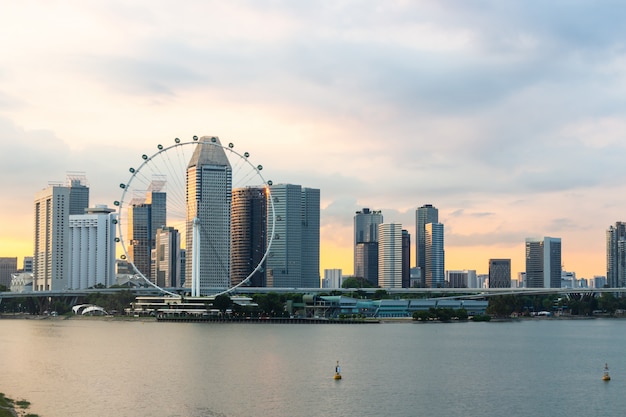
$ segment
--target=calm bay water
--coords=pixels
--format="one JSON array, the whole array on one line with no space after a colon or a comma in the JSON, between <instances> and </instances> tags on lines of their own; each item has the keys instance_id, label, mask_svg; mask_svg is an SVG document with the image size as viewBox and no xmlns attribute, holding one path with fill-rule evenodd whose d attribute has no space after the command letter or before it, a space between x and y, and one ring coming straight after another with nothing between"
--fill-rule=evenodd
<instances>
[{"instance_id":1,"label":"calm bay water","mask_svg":"<svg viewBox=\"0 0 626 417\"><path fill-rule=\"evenodd\" d=\"M532 416L621 415L626 406L626 320L539 320L497 323L386 323L367 325L311 325L188 323L87 320L6 320L0 320L0 391L14 398L25 398L32 402L30 411L43 417L90 416L280 417L285 416ZM605 361L610 365L612 381L605 383L600 380ZM332 379L336 359L340 361L344 380L336 381Z\"/></svg>"}]
</instances>

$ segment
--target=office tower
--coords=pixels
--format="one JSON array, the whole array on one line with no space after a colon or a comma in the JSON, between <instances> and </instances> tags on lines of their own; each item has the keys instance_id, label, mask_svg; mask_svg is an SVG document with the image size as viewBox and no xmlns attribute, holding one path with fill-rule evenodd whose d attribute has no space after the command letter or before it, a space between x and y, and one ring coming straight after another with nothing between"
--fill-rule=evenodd
<instances>
[{"instance_id":1,"label":"office tower","mask_svg":"<svg viewBox=\"0 0 626 417\"><path fill-rule=\"evenodd\" d=\"M382 288L401 288L403 275L403 254L402 225L394 223L381 223L378 227L378 261L379 265L378 278L378 285Z\"/></svg>"},{"instance_id":2,"label":"office tower","mask_svg":"<svg viewBox=\"0 0 626 417\"><path fill-rule=\"evenodd\" d=\"M28 273L32 273L33 269L33 257L31 256L27 256L23 258L23 267L22 272Z\"/></svg>"},{"instance_id":3,"label":"office tower","mask_svg":"<svg viewBox=\"0 0 626 417\"><path fill-rule=\"evenodd\" d=\"M324 269L324 278L322 288L341 288L343 276L342 275L342 269Z\"/></svg>"},{"instance_id":4,"label":"office tower","mask_svg":"<svg viewBox=\"0 0 626 417\"><path fill-rule=\"evenodd\" d=\"M626 236L626 223L622 222L616 222L614 226L610 226L606 233L606 253L607 283L610 288L626 287L626 250L625 246Z\"/></svg>"},{"instance_id":5,"label":"office tower","mask_svg":"<svg viewBox=\"0 0 626 417\"><path fill-rule=\"evenodd\" d=\"M476 286L472 287L471 284L476 285L477 281L477 276L475 270L450 270L446 272L446 281L450 288L476 288Z\"/></svg>"},{"instance_id":6,"label":"office tower","mask_svg":"<svg viewBox=\"0 0 626 417\"><path fill-rule=\"evenodd\" d=\"M207 294L211 288L227 288L230 284L230 229L232 174L232 167L217 137L203 136L197 146L187 167L186 192L187 207L186 228L186 248L188 256L185 275L187 285L191 284L193 295ZM197 221L199 242L198 247L194 247L194 221ZM197 283L191 283L195 276L191 273L195 267L197 274ZM196 284L197 291L192 287Z\"/></svg>"},{"instance_id":7,"label":"office tower","mask_svg":"<svg viewBox=\"0 0 626 417\"><path fill-rule=\"evenodd\" d=\"M246 187L232 190L231 242L231 285L239 285L260 264L266 251L267 243L267 197L265 187ZM266 287L265 265L261 265L260 269L250 277L248 285L254 287Z\"/></svg>"},{"instance_id":8,"label":"office tower","mask_svg":"<svg viewBox=\"0 0 626 417\"><path fill-rule=\"evenodd\" d=\"M410 263L410 235L408 231L403 229L402 232L402 288L410 288L410 274L411 270Z\"/></svg>"},{"instance_id":9,"label":"office tower","mask_svg":"<svg viewBox=\"0 0 626 417\"><path fill-rule=\"evenodd\" d=\"M299 185L287 184L278 184L270 187L275 213L276 220L272 245L266 262L267 268L267 287L318 288L320 284L319 273L319 240L320 226L319 222L320 208L319 189L303 188Z\"/></svg>"},{"instance_id":10,"label":"office tower","mask_svg":"<svg viewBox=\"0 0 626 417\"><path fill-rule=\"evenodd\" d=\"M17 273L17 257L0 257L0 285L6 287L6 291L8 291L11 285L12 274Z\"/></svg>"},{"instance_id":11,"label":"office tower","mask_svg":"<svg viewBox=\"0 0 626 417\"><path fill-rule=\"evenodd\" d=\"M68 288L69 274L69 214L83 214L88 205L88 197L89 193L84 176L77 176L68 177L68 184L52 183L46 188L36 193L34 203L34 246L33 269L33 291L64 290Z\"/></svg>"},{"instance_id":12,"label":"office tower","mask_svg":"<svg viewBox=\"0 0 626 417\"><path fill-rule=\"evenodd\" d=\"M489 288L511 288L511 259L489 259Z\"/></svg>"},{"instance_id":13,"label":"office tower","mask_svg":"<svg viewBox=\"0 0 626 417\"><path fill-rule=\"evenodd\" d=\"M425 281L426 287L433 288L443 288L445 283L445 265L444 242L444 225L440 223L429 223L425 225L425 251L424 255L425 261Z\"/></svg>"},{"instance_id":14,"label":"office tower","mask_svg":"<svg viewBox=\"0 0 626 417\"><path fill-rule=\"evenodd\" d=\"M426 266L426 249L425 226L429 223L438 223L438 209L430 204L427 204L420 207L416 210L416 266L420 268L422 280L423 280L422 286L425 286L426 272L425 270Z\"/></svg>"},{"instance_id":15,"label":"office tower","mask_svg":"<svg viewBox=\"0 0 626 417\"><path fill-rule=\"evenodd\" d=\"M115 284L115 247L116 227L114 221L117 217L113 210L105 205L98 205L93 208L86 209L85 214L69 215L69 233L70 263L68 289L91 289L97 285L108 287Z\"/></svg>"},{"instance_id":16,"label":"office tower","mask_svg":"<svg viewBox=\"0 0 626 417\"><path fill-rule=\"evenodd\" d=\"M562 267L561 262L561 238L544 237L543 239L537 238L526 238L526 282L528 288L560 288Z\"/></svg>"},{"instance_id":17,"label":"office tower","mask_svg":"<svg viewBox=\"0 0 626 417\"><path fill-rule=\"evenodd\" d=\"M152 270L151 253L155 246L155 238L157 229L166 226L166 193L162 190L165 185L165 180L152 180L149 188L144 197L137 197L133 198L128 208L128 235L130 240L127 249L130 259L141 274L148 279L152 278Z\"/></svg>"},{"instance_id":18,"label":"office tower","mask_svg":"<svg viewBox=\"0 0 626 417\"><path fill-rule=\"evenodd\" d=\"M186 274L187 266L186 257L187 253L186 249L180 249L180 279L178 285L179 287L184 288L189 288L190 286L190 280L192 279L187 280Z\"/></svg>"},{"instance_id":19,"label":"office tower","mask_svg":"<svg viewBox=\"0 0 626 417\"><path fill-rule=\"evenodd\" d=\"M372 211L368 208L364 208L360 211L357 211L354 217L354 276L363 278L374 286L378 286L378 227L383 221L383 216L381 211Z\"/></svg>"},{"instance_id":20,"label":"office tower","mask_svg":"<svg viewBox=\"0 0 626 417\"><path fill-rule=\"evenodd\" d=\"M155 249L152 251L154 260L151 279L158 287L180 287L180 277L181 265L180 252L181 238L178 230L172 227L163 227L157 229L155 236Z\"/></svg>"}]
</instances>

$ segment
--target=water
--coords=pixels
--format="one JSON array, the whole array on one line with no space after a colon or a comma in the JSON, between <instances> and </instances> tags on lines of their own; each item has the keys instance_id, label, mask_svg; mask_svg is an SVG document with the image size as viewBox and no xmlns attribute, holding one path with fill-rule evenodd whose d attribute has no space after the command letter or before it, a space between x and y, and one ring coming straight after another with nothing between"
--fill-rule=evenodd
<instances>
[{"instance_id":1,"label":"water","mask_svg":"<svg viewBox=\"0 0 626 417\"><path fill-rule=\"evenodd\" d=\"M626 355L626 320L540 320L498 323L384 323L376 325L305 325L190 323L51 319L47 320L0 320L0 391L14 398L25 398L32 402L30 411L43 417L84 416L278 417L285 416L518 416L620 415L626 407ZM343 380L332 380L336 359L341 361ZM612 382L600 381L605 361L610 365Z\"/></svg>"}]
</instances>

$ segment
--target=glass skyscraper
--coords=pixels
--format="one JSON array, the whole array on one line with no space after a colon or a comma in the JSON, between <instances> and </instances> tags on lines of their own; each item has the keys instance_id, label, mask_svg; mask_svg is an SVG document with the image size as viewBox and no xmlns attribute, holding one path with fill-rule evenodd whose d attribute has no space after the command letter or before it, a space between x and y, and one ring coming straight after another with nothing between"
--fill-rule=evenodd
<instances>
[{"instance_id":1,"label":"glass skyscraper","mask_svg":"<svg viewBox=\"0 0 626 417\"><path fill-rule=\"evenodd\" d=\"M606 233L606 253L607 283L610 288L626 287L626 223L622 222L616 222L615 226L610 226Z\"/></svg>"},{"instance_id":2,"label":"glass skyscraper","mask_svg":"<svg viewBox=\"0 0 626 417\"><path fill-rule=\"evenodd\" d=\"M230 229L232 174L231 165L217 137L204 136L200 138L197 146L187 167L186 192L186 245L187 257L185 278L187 286L191 284L194 259L198 262L198 275L200 294L207 293L210 288L224 289L230 286ZM198 247L194 249L193 232L193 221L198 218L200 241Z\"/></svg>"},{"instance_id":3,"label":"glass skyscraper","mask_svg":"<svg viewBox=\"0 0 626 417\"><path fill-rule=\"evenodd\" d=\"M416 211L416 266L420 271L422 281L422 285L427 284L425 280L427 275L426 268L426 224L431 223L438 223L438 209L429 203L420 207Z\"/></svg>"},{"instance_id":4,"label":"glass skyscraper","mask_svg":"<svg viewBox=\"0 0 626 417\"><path fill-rule=\"evenodd\" d=\"M426 270L425 281L426 287L433 288L443 288L445 285L445 263L444 240L444 225L440 223L427 223L425 226L425 272Z\"/></svg>"},{"instance_id":5,"label":"glass skyscraper","mask_svg":"<svg viewBox=\"0 0 626 417\"><path fill-rule=\"evenodd\" d=\"M543 239L539 238L526 238L526 282L528 288L560 288L562 267L561 260L561 238L544 237Z\"/></svg>"},{"instance_id":6,"label":"glass skyscraper","mask_svg":"<svg viewBox=\"0 0 626 417\"><path fill-rule=\"evenodd\" d=\"M368 208L364 208L356 212L354 219L354 275L364 279L374 286L378 286L378 226L383 223L383 216L381 211L372 211Z\"/></svg>"}]
</instances>

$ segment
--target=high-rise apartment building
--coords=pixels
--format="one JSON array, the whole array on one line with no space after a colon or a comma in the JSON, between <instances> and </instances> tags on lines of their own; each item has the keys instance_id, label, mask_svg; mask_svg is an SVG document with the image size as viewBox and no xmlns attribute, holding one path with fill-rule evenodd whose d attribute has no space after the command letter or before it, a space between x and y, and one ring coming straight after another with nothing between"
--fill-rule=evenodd
<instances>
[{"instance_id":1,"label":"high-rise apartment building","mask_svg":"<svg viewBox=\"0 0 626 417\"><path fill-rule=\"evenodd\" d=\"M192 286L192 294L199 295L209 292L209 288L227 288L230 284L230 254L232 167L217 137L205 136L201 137L187 168L186 191L187 206L186 229L186 243L187 257L185 278L187 283ZM194 221L197 225L199 243L194 241ZM197 283L192 283L194 276L193 271L195 267ZM194 284L200 293L195 294Z\"/></svg>"},{"instance_id":2,"label":"high-rise apartment building","mask_svg":"<svg viewBox=\"0 0 626 417\"><path fill-rule=\"evenodd\" d=\"M562 267L561 260L561 238L544 237L543 239L539 238L526 238L526 286L529 288L560 288Z\"/></svg>"},{"instance_id":3,"label":"high-rise apartment building","mask_svg":"<svg viewBox=\"0 0 626 417\"><path fill-rule=\"evenodd\" d=\"M151 280L152 274L151 252L155 249L155 239L157 229L166 226L166 194L163 190L166 181L158 180L153 180L144 198L138 197L133 198L128 208L128 235L130 239L128 246L128 251L130 259L137 269L142 274L147 278Z\"/></svg>"},{"instance_id":4,"label":"high-rise apartment building","mask_svg":"<svg viewBox=\"0 0 626 417\"><path fill-rule=\"evenodd\" d=\"M383 221L383 216L381 211L372 211L368 208L364 208L360 211L357 211L354 217L354 276L363 278L374 286L378 285L378 227Z\"/></svg>"},{"instance_id":5,"label":"high-rise apartment building","mask_svg":"<svg viewBox=\"0 0 626 417\"><path fill-rule=\"evenodd\" d=\"M383 288L402 288L403 268L403 240L402 225L395 223L381 223L378 227L378 261L379 265L378 278L378 285Z\"/></svg>"},{"instance_id":6,"label":"high-rise apartment building","mask_svg":"<svg viewBox=\"0 0 626 417\"><path fill-rule=\"evenodd\" d=\"M445 285L445 264L444 241L444 225L440 223L429 223L425 225L425 281L426 287L433 288L443 288Z\"/></svg>"},{"instance_id":7,"label":"high-rise apartment building","mask_svg":"<svg viewBox=\"0 0 626 417\"><path fill-rule=\"evenodd\" d=\"M299 185L287 184L278 184L270 187L275 213L275 226L273 239L269 254L266 261L267 279L267 287L319 288L320 284L319 272L320 200L320 189L304 188Z\"/></svg>"},{"instance_id":8,"label":"high-rise apartment building","mask_svg":"<svg viewBox=\"0 0 626 417\"><path fill-rule=\"evenodd\" d=\"M416 211L416 267L420 268L420 273L423 281L422 286L426 284L425 280L426 278L426 228L426 224L431 223L438 223L438 209L429 203L420 207Z\"/></svg>"},{"instance_id":9,"label":"high-rise apartment building","mask_svg":"<svg viewBox=\"0 0 626 417\"><path fill-rule=\"evenodd\" d=\"M108 287L115 284L115 246L116 228L114 220L117 216L112 209L104 205L98 205L93 208L87 208L84 214L69 215L69 233L70 263L68 289L83 289L92 288L98 285Z\"/></svg>"},{"instance_id":10,"label":"high-rise apartment building","mask_svg":"<svg viewBox=\"0 0 626 417\"><path fill-rule=\"evenodd\" d=\"M616 222L614 226L610 226L606 233L606 262L607 274L606 278L609 288L626 287L626 222Z\"/></svg>"},{"instance_id":11,"label":"high-rise apartment building","mask_svg":"<svg viewBox=\"0 0 626 417\"><path fill-rule=\"evenodd\" d=\"M237 285L247 278L261 262L267 248L267 196L266 189L262 187L246 187L232 190L231 242L231 285ZM266 287L266 281L265 264L250 277L249 285L253 287Z\"/></svg>"},{"instance_id":12,"label":"high-rise apartment building","mask_svg":"<svg viewBox=\"0 0 626 417\"><path fill-rule=\"evenodd\" d=\"M181 239L179 231L172 227L164 227L156 229L155 240L155 248L152 252L153 261L151 281L160 287L177 287L181 286Z\"/></svg>"},{"instance_id":13,"label":"high-rise apartment building","mask_svg":"<svg viewBox=\"0 0 626 417\"><path fill-rule=\"evenodd\" d=\"M511 288L511 259L489 259L489 288Z\"/></svg>"},{"instance_id":14,"label":"high-rise apartment building","mask_svg":"<svg viewBox=\"0 0 626 417\"><path fill-rule=\"evenodd\" d=\"M84 210L88 208L89 190L84 177L76 174L68 177L67 185L61 183L54 183L35 194L34 207L34 246L33 269L33 290L38 291L61 290L68 289L70 268L69 221L69 215L84 214Z\"/></svg>"}]
</instances>

